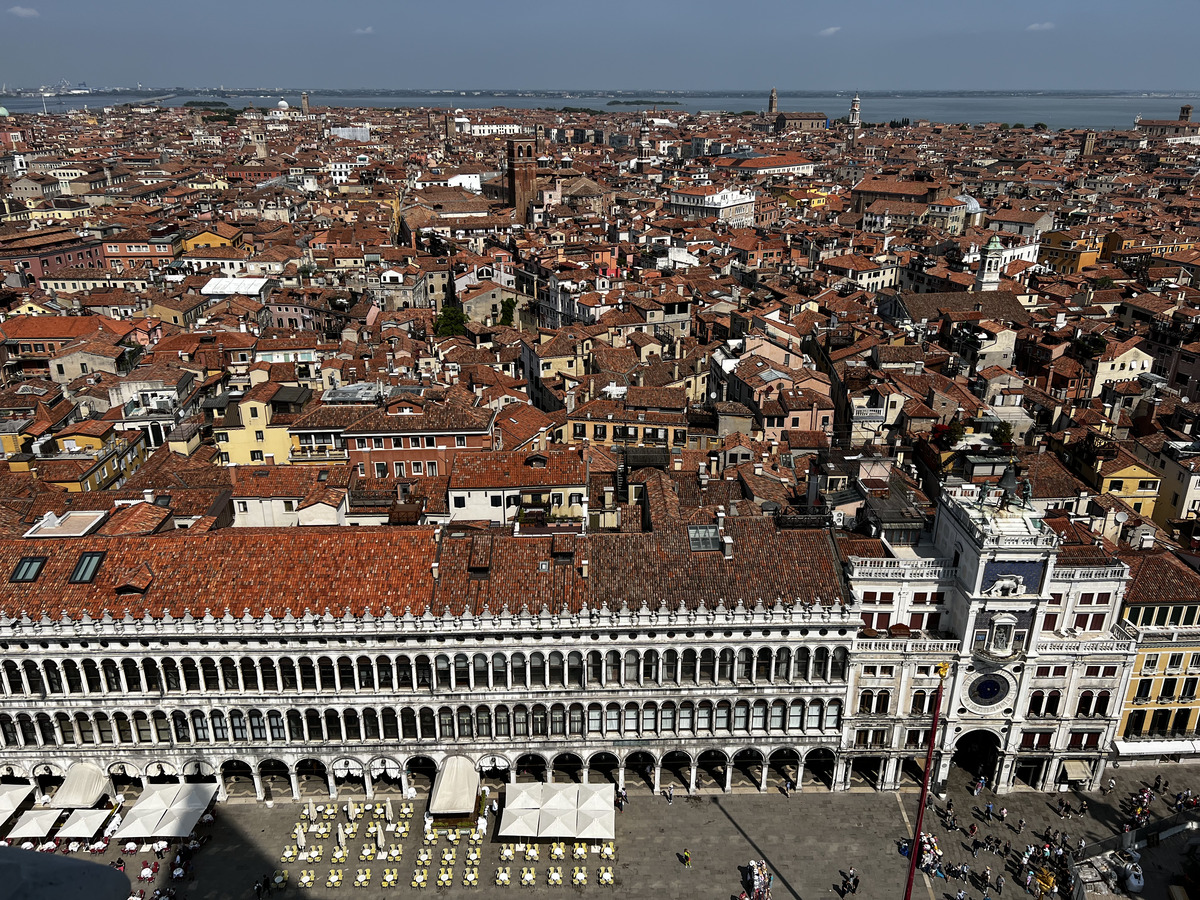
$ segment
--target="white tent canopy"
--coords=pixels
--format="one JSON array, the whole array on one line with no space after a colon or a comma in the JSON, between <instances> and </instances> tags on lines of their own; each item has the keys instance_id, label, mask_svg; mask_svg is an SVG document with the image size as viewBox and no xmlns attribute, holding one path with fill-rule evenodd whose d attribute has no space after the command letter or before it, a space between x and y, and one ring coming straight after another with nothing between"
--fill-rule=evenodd
<instances>
[{"instance_id":1,"label":"white tent canopy","mask_svg":"<svg viewBox=\"0 0 1200 900\"><path fill-rule=\"evenodd\" d=\"M446 760L438 774L430 797L429 812L433 815L464 815L474 813L478 799L480 779L473 761L463 756L451 756Z\"/></svg>"},{"instance_id":2,"label":"white tent canopy","mask_svg":"<svg viewBox=\"0 0 1200 900\"><path fill-rule=\"evenodd\" d=\"M110 780L102 770L93 764L80 762L71 766L66 775L64 782L53 795L50 805L54 809L85 808L94 806L105 793L114 793Z\"/></svg>"},{"instance_id":3,"label":"white tent canopy","mask_svg":"<svg viewBox=\"0 0 1200 900\"><path fill-rule=\"evenodd\" d=\"M498 832L501 837L528 837L537 835L540 813L535 809L506 809Z\"/></svg>"},{"instance_id":4,"label":"white tent canopy","mask_svg":"<svg viewBox=\"0 0 1200 900\"><path fill-rule=\"evenodd\" d=\"M60 809L34 809L27 811L22 815L8 835L9 839L37 839L44 838L52 829L62 813Z\"/></svg>"},{"instance_id":5,"label":"white tent canopy","mask_svg":"<svg viewBox=\"0 0 1200 900\"><path fill-rule=\"evenodd\" d=\"M216 785L204 783L185 783L149 786L130 810L114 838L118 840L147 837L184 837L190 833L216 793Z\"/></svg>"},{"instance_id":6,"label":"white tent canopy","mask_svg":"<svg viewBox=\"0 0 1200 900\"><path fill-rule=\"evenodd\" d=\"M505 789L505 809L539 809L542 802L542 783L525 783L509 784Z\"/></svg>"},{"instance_id":7,"label":"white tent canopy","mask_svg":"<svg viewBox=\"0 0 1200 900\"><path fill-rule=\"evenodd\" d=\"M33 784L0 784L0 823L6 820L15 812L34 789Z\"/></svg>"},{"instance_id":8,"label":"white tent canopy","mask_svg":"<svg viewBox=\"0 0 1200 900\"><path fill-rule=\"evenodd\" d=\"M614 787L610 785L536 784L509 785L506 789L506 801L499 832L502 837L577 838L612 839L615 833Z\"/></svg>"},{"instance_id":9,"label":"white tent canopy","mask_svg":"<svg viewBox=\"0 0 1200 900\"><path fill-rule=\"evenodd\" d=\"M62 838L85 839L90 839L102 829L112 813L113 809L79 809L74 811L63 826L59 829L57 836Z\"/></svg>"}]
</instances>

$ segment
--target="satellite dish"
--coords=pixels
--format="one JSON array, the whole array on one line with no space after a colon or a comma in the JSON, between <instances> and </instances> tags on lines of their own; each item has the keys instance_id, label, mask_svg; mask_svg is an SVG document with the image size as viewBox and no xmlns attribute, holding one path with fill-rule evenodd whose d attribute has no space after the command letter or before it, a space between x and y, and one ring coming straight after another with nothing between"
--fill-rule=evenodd
<instances>
[{"instance_id":1,"label":"satellite dish","mask_svg":"<svg viewBox=\"0 0 1200 900\"><path fill-rule=\"evenodd\" d=\"M712 400L716 400L718 396L717 392L714 391L710 392L709 397Z\"/></svg>"},{"instance_id":2,"label":"satellite dish","mask_svg":"<svg viewBox=\"0 0 1200 900\"><path fill-rule=\"evenodd\" d=\"M1119 524L1123 524L1128 521L1129 517L1128 513L1122 511L1117 513L1115 517L1115 521Z\"/></svg>"}]
</instances>

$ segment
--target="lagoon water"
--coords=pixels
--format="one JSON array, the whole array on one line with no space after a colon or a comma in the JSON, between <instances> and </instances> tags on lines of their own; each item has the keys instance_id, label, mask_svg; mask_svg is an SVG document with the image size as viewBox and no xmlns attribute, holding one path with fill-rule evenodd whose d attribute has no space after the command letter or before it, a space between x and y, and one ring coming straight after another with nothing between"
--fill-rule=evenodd
<instances>
[{"instance_id":1,"label":"lagoon water","mask_svg":"<svg viewBox=\"0 0 1200 900\"><path fill-rule=\"evenodd\" d=\"M953 123L1003 122L1030 125L1041 122L1051 128L1130 129L1138 115L1150 119L1174 119L1183 103L1192 103L1200 109L1200 95L1193 92L1127 93L1094 93L1048 92L1041 93L863 92L861 104L863 121L875 123L904 118ZM309 96L312 106L367 107L449 107L467 110L497 107L560 109L565 106L593 108L605 112L635 112L643 106L607 106L613 95L584 93L561 97L536 97L479 95L473 92L449 92L433 94L326 95L314 92ZM676 105L661 107L667 117L679 110L695 113L710 110L741 111L766 109L766 94L760 95L691 96L657 95L659 100L672 100ZM779 106L782 111L821 111L834 119L847 114L853 92L781 96ZM213 95L177 94L161 105L181 105L189 100L222 100L237 109L246 106L271 107L282 98L298 107L300 94L249 93ZM44 107L52 114L85 107L93 109L116 103L145 103L131 96L97 94L46 98ZM12 113L42 112L41 97L4 97L0 101ZM654 91L634 98L624 95L619 99L655 99Z\"/></svg>"}]
</instances>

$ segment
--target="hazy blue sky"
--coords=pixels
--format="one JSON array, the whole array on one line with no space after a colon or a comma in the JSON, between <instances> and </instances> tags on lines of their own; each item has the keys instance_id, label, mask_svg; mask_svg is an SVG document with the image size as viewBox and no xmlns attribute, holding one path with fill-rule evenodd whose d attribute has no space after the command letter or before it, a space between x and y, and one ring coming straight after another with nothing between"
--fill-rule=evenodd
<instances>
[{"instance_id":1,"label":"hazy blue sky","mask_svg":"<svg viewBox=\"0 0 1200 900\"><path fill-rule=\"evenodd\" d=\"M18 0L0 0L0 83L28 86L67 80L92 85L157 85L266 87L573 88L747 89L775 85L782 89L1195 89L1200 81L1188 38L1200 27L1200 4L1190 0L1004 0L593 0L340 0L201 0Z\"/></svg>"}]
</instances>

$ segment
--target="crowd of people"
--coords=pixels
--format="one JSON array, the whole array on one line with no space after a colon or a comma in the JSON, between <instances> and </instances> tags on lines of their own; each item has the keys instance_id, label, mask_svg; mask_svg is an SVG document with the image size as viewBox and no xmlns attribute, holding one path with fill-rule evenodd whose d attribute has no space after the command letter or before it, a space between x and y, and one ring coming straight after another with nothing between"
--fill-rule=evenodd
<instances>
[{"instance_id":1,"label":"crowd of people","mask_svg":"<svg viewBox=\"0 0 1200 900\"><path fill-rule=\"evenodd\" d=\"M750 860L744 875L744 890L740 896L739 900L771 900L774 875L768 869L765 860L761 859L757 861Z\"/></svg>"}]
</instances>

